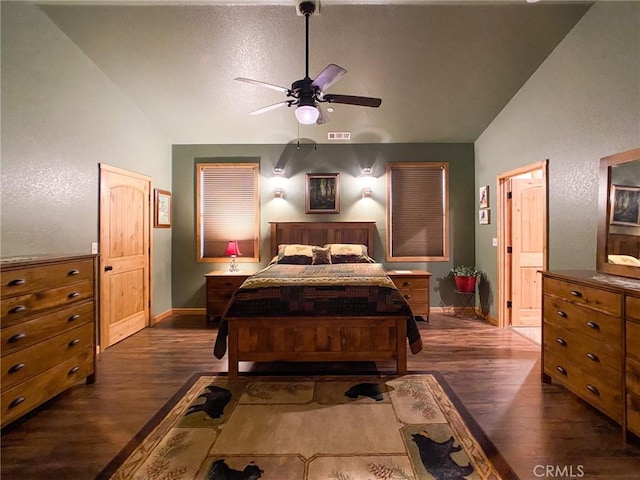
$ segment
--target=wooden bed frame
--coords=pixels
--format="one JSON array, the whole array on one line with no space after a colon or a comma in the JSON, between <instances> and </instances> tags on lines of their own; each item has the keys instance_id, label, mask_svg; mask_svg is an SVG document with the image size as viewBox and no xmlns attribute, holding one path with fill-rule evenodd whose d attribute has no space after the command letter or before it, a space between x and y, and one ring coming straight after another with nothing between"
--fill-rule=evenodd
<instances>
[{"instance_id":1,"label":"wooden bed frame","mask_svg":"<svg viewBox=\"0 0 640 480\"><path fill-rule=\"evenodd\" d=\"M229 377L238 376L240 361L263 362L334 362L357 361L396 361L398 375L406 374L407 370L407 317L397 316L337 316L324 318L312 317L227 317L228 327L228 343ZM369 254L373 256L375 229L375 222L271 222L271 251L274 256L280 243L293 243L319 245L330 243L354 243L367 245Z\"/></svg>"}]
</instances>

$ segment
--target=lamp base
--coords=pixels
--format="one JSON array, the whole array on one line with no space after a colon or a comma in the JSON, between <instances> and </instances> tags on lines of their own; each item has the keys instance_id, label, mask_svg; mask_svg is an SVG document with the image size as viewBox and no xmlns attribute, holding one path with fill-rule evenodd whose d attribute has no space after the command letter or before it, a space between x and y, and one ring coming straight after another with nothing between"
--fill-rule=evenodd
<instances>
[{"instance_id":1,"label":"lamp base","mask_svg":"<svg viewBox=\"0 0 640 480\"><path fill-rule=\"evenodd\" d=\"M239 272L240 270L238 265L236 262L235 258L232 258L229 269L229 272Z\"/></svg>"}]
</instances>

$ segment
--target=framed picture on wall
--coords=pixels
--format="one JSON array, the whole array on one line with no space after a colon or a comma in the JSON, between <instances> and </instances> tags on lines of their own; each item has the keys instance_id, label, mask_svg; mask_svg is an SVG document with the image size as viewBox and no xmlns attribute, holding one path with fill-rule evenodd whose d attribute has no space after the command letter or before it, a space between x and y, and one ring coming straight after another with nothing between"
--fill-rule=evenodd
<instances>
[{"instance_id":1,"label":"framed picture on wall","mask_svg":"<svg viewBox=\"0 0 640 480\"><path fill-rule=\"evenodd\" d=\"M640 226L640 187L634 186L630 186L612 185L612 202L610 218L610 223L619 225Z\"/></svg>"},{"instance_id":2,"label":"framed picture on wall","mask_svg":"<svg viewBox=\"0 0 640 480\"><path fill-rule=\"evenodd\" d=\"M306 173L306 192L305 211L307 214L316 213L339 213L339 173Z\"/></svg>"},{"instance_id":3,"label":"framed picture on wall","mask_svg":"<svg viewBox=\"0 0 640 480\"><path fill-rule=\"evenodd\" d=\"M479 212L479 224L483 225L488 224L490 224L490 210L488 209L480 209Z\"/></svg>"},{"instance_id":4,"label":"framed picture on wall","mask_svg":"<svg viewBox=\"0 0 640 480\"><path fill-rule=\"evenodd\" d=\"M483 186L479 187L479 207L482 208L488 208L489 206L489 186L487 185L488 186Z\"/></svg>"},{"instance_id":5,"label":"framed picture on wall","mask_svg":"<svg viewBox=\"0 0 640 480\"><path fill-rule=\"evenodd\" d=\"M171 192L159 189L154 189L154 228L170 228L171 226L172 203L171 196Z\"/></svg>"}]
</instances>

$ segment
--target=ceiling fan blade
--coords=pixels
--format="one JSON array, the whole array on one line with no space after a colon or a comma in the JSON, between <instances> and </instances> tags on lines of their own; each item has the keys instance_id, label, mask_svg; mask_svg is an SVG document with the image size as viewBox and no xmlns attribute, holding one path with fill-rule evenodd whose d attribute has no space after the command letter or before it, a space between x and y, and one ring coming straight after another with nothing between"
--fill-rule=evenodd
<instances>
[{"instance_id":1,"label":"ceiling fan blade","mask_svg":"<svg viewBox=\"0 0 640 480\"><path fill-rule=\"evenodd\" d=\"M323 95L322 99L330 103L337 103L361 106L374 107L379 107L382 101L380 98L366 97L347 95L331 94Z\"/></svg>"},{"instance_id":2,"label":"ceiling fan blade","mask_svg":"<svg viewBox=\"0 0 640 480\"><path fill-rule=\"evenodd\" d=\"M251 115L255 115L264 113L268 111L270 111L283 106L287 106L291 105L293 101L291 100L287 100L282 102L281 102L264 107L254 111L250 112Z\"/></svg>"},{"instance_id":3,"label":"ceiling fan blade","mask_svg":"<svg viewBox=\"0 0 640 480\"><path fill-rule=\"evenodd\" d=\"M317 86L321 91L325 91L327 89L346 74L347 70L337 65L333 64L329 64L314 80L311 85Z\"/></svg>"},{"instance_id":4,"label":"ceiling fan blade","mask_svg":"<svg viewBox=\"0 0 640 480\"><path fill-rule=\"evenodd\" d=\"M261 86L275 90L284 93L288 94L289 90L288 88L275 85L264 82L251 79L242 77L236 77L235 80L247 83L249 83Z\"/></svg>"},{"instance_id":5,"label":"ceiling fan blade","mask_svg":"<svg viewBox=\"0 0 640 480\"><path fill-rule=\"evenodd\" d=\"M316 109L317 108L319 112L319 116L316 122L316 124L321 125L327 123L329 120L324 110L320 105L316 105Z\"/></svg>"}]
</instances>

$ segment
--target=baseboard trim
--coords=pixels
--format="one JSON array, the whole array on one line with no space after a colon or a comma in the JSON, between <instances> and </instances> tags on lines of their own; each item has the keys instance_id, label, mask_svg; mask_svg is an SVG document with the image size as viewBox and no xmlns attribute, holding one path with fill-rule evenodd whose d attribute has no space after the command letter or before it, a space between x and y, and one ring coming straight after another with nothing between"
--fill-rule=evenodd
<instances>
[{"instance_id":1,"label":"baseboard trim","mask_svg":"<svg viewBox=\"0 0 640 480\"><path fill-rule=\"evenodd\" d=\"M206 315L206 308L173 308L166 311L155 316L151 320L152 325L159 322L164 319L174 314L179 315Z\"/></svg>"}]
</instances>

